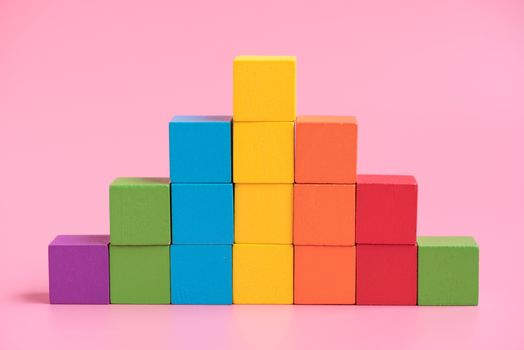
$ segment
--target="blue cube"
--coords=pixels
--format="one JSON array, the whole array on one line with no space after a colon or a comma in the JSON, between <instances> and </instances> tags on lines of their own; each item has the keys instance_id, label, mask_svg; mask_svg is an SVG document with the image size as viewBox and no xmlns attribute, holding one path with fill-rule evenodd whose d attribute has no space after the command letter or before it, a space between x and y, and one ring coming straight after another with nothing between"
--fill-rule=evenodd
<instances>
[{"instance_id":1,"label":"blue cube","mask_svg":"<svg viewBox=\"0 0 524 350\"><path fill-rule=\"evenodd\" d=\"M233 184L171 184L172 236L172 244L233 244Z\"/></svg>"},{"instance_id":2,"label":"blue cube","mask_svg":"<svg viewBox=\"0 0 524 350\"><path fill-rule=\"evenodd\" d=\"M232 245L172 245L170 257L171 261L171 304L232 304Z\"/></svg>"},{"instance_id":3,"label":"blue cube","mask_svg":"<svg viewBox=\"0 0 524 350\"><path fill-rule=\"evenodd\" d=\"M170 166L170 176L172 183L231 183L231 117L221 116L175 116L169 124Z\"/></svg>"}]
</instances>

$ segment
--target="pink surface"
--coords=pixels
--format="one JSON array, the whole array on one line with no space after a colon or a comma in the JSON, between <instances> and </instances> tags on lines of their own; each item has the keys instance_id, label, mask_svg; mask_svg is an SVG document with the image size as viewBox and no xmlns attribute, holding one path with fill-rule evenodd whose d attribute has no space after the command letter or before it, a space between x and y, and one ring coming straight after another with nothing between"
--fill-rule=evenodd
<instances>
[{"instance_id":1,"label":"pink surface","mask_svg":"<svg viewBox=\"0 0 524 350\"><path fill-rule=\"evenodd\" d=\"M311 2L147 1L147 6L121 1L5 1L0 1L0 264L2 271L0 286L0 349L35 348L133 348L147 343L159 348L203 347L208 348L405 348L521 348L524 338L522 261L524 190L523 180L524 118L524 6L522 1L333 1ZM480 305L476 307L361 307L235 306L231 307L153 306L52 306L47 304L47 245L57 233L108 233L108 184L116 176L168 176L168 122L173 114L229 114L232 109L232 58L238 54L292 54L298 57L298 112L305 114L353 114L359 117L359 173L415 173L419 186L419 234L475 235L481 247Z\"/></svg>"}]
</instances>

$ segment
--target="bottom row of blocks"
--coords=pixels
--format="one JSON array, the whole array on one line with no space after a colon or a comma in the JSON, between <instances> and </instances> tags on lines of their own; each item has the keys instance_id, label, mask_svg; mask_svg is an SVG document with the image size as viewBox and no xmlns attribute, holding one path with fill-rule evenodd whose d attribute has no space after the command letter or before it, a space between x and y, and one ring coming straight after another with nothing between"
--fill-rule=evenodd
<instances>
[{"instance_id":1,"label":"bottom row of blocks","mask_svg":"<svg viewBox=\"0 0 524 350\"><path fill-rule=\"evenodd\" d=\"M108 246L108 236L59 236L49 246L50 290L50 303L105 303L126 304L290 304L353 304L424 305L476 305L478 300L478 247L471 237L419 237L418 246L412 245L364 245L345 247L239 244L234 246L228 245L117 246Z\"/></svg>"}]
</instances>

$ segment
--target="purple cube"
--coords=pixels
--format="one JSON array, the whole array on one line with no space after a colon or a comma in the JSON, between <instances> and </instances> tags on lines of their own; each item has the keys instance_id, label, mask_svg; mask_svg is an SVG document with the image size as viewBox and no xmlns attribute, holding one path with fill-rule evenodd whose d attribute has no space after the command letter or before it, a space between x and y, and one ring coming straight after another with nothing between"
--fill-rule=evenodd
<instances>
[{"instance_id":1,"label":"purple cube","mask_svg":"<svg viewBox=\"0 0 524 350\"><path fill-rule=\"evenodd\" d=\"M109 235L58 235L50 244L48 249L49 265L49 295L51 304L109 304L109 258L108 253Z\"/></svg>"}]
</instances>

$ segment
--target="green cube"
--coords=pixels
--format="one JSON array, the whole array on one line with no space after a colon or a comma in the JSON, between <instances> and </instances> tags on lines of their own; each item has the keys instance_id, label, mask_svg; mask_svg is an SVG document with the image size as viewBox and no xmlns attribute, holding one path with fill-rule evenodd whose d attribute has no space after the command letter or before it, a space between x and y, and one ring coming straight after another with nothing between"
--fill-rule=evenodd
<instances>
[{"instance_id":1,"label":"green cube","mask_svg":"<svg viewBox=\"0 0 524 350\"><path fill-rule=\"evenodd\" d=\"M110 299L112 304L170 304L170 263L169 246L116 246L110 245Z\"/></svg>"},{"instance_id":2,"label":"green cube","mask_svg":"<svg viewBox=\"0 0 524 350\"><path fill-rule=\"evenodd\" d=\"M166 178L117 178L110 186L110 240L112 245L169 245L171 241L170 202L170 180Z\"/></svg>"},{"instance_id":3,"label":"green cube","mask_svg":"<svg viewBox=\"0 0 524 350\"><path fill-rule=\"evenodd\" d=\"M478 305L479 254L479 248L473 237L455 236L457 237L418 237L418 305Z\"/></svg>"}]
</instances>

